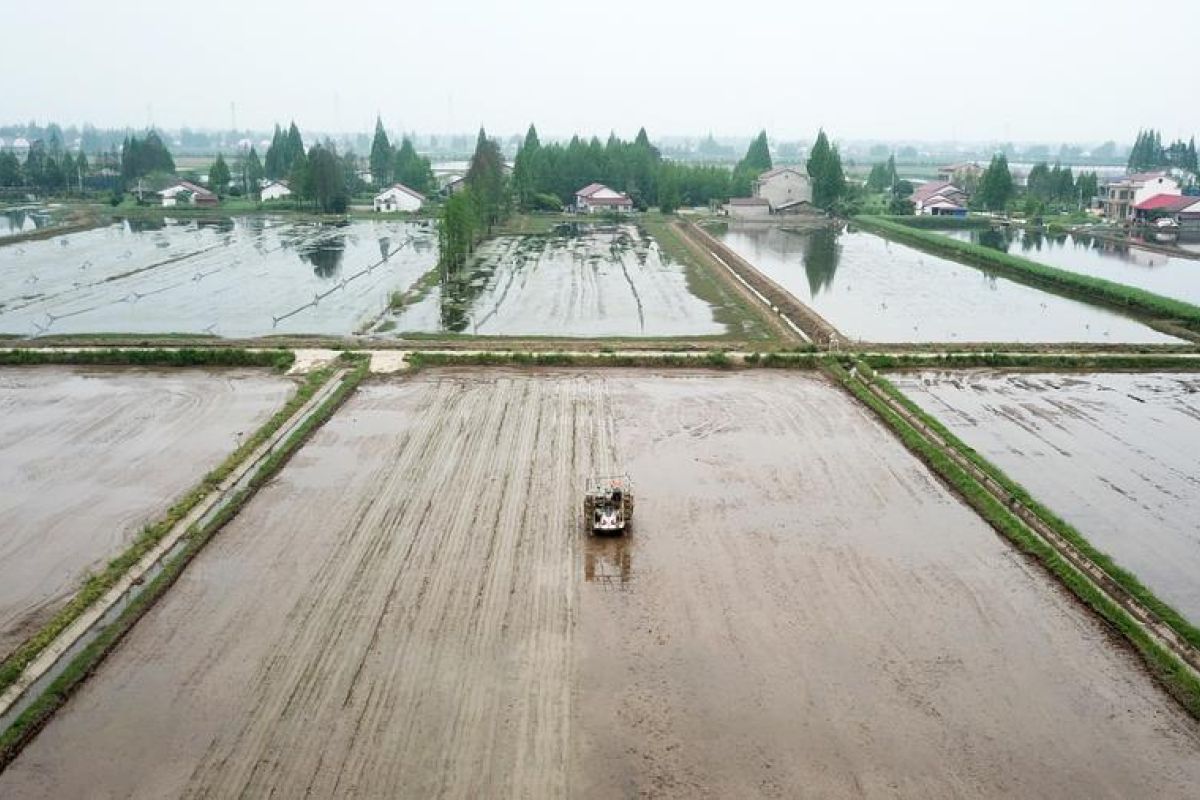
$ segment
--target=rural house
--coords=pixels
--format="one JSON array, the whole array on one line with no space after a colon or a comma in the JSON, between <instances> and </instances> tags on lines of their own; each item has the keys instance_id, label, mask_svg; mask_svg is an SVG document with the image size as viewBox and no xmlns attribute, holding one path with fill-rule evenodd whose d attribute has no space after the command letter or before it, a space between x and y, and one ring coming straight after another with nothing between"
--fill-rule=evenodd
<instances>
[{"instance_id":1,"label":"rural house","mask_svg":"<svg viewBox=\"0 0 1200 800\"><path fill-rule=\"evenodd\" d=\"M985 169L980 164L973 162L962 162L939 167L937 171L937 180L942 182L968 186L977 185Z\"/></svg>"},{"instance_id":2,"label":"rural house","mask_svg":"<svg viewBox=\"0 0 1200 800\"><path fill-rule=\"evenodd\" d=\"M426 199L423 195L410 188L399 183L395 183L375 196L374 201L374 211L379 212L414 212L420 210Z\"/></svg>"},{"instance_id":3,"label":"rural house","mask_svg":"<svg viewBox=\"0 0 1200 800\"><path fill-rule=\"evenodd\" d=\"M1135 173L1107 184L1102 191L1104 217L1111 222L1127 222L1134 217L1136 206L1159 194L1178 196L1182 194L1179 184L1164 171Z\"/></svg>"},{"instance_id":4,"label":"rural house","mask_svg":"<svg viewBox=\"0 0 1200 800\"><path fill-rule=\"evenodd\" d=\"M198 185L185 180L180 180L158 192L163 206L168 207L184 204L203 206L216 206L219 202L216 194Z\"/></svg>"},{"instance_id":5,"label":"rural house","mask_svg":"<svg viewBox=\"0 0 1200 800\"><path fill-rule=\"evenodd\" d=\"M633 210L632 200L625 194L614 190L602 184L592 183L575 193L575 209L577 213L592 213L610 211L621 213L627 213Z\"/></svg>"},{"instance_id":6,"label":"rural house","mask_svg":"<svg viewBox=\"0 0 1200 800\"><path fill-rule=\"evenodd\" d=\"M761 173L755 182L753 193L755 198L768 200L770 213L794 213L809 210L812 202L812 190L810 178L804 171L791 167L778 167Z\"/></svg>"},{"instance_id":7,"label":"rural house","mask_svg":"<svg viewBox=\"0 0 1200 800\"><path fill-rule=\"evenodd\" d=\"M1134 206L1134 220L1140 222L1159 222L1166 220L1173 222L1180 232L1200 233L1200 196L1191 196L1167 194L1160 194L1149 198Z\"/></svg>"},{"instance_id":8,"label":"rural house","mask_svg":"<svg viewBox=\"0 0 1200 800\"><path fill-rule=\"evenodd\" d=\"M916 188L910 198L914 205L914 214L919 215L950 216L966 216L968 210L967 206L969 198L966 192L948 181L930 181Z\"/></svg>"},{"instance_id":9,"label":"rural house","mask_svg":"<svg viewBox=\"0 0 1200 800\"><path fill-rule=\"evenodd\" d=\"M260 196L262 201L269 201L280 200L289 197L292 193L286 182L282 181L266 180L261 189Z\"/></svg>"}]
</instances>

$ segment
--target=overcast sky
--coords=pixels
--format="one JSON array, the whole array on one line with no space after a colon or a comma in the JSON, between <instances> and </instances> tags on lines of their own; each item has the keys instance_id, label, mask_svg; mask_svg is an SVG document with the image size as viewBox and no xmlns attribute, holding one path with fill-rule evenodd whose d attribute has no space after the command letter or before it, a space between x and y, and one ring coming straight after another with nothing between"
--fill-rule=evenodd
<instances>
[{"instance_id":1,"label":"overcast sky","mask_svg":"<svg viewBox=\"0 0 1200 800\"><path fill-rule=\"evenodd\" d=\"M1157 127L1169 138L1200 133L1195 70L1187 59L1186 33L1200 32L1200 1L1186 0L1168 5L1169 30L1152 31L1145 21L1158 12L1128 0L939 0L736 1L689 0L526 0L506 3L471 0L274 2L211 0L205 3L56 0L4 4L3 88L0 92L0 122L91 122L99 126L229 127L234 103L238 127L262 128L294 118L302 129L355 130L370 128L378 111L389 130L468 131L483 123L493 135L521 131L533 120L544 135L633 133L644 124L652 134L749 134L765 127L774 139L809 137L822 125L839 139L1131 141L1140 125Z\"/></svg>"}]
</instances>

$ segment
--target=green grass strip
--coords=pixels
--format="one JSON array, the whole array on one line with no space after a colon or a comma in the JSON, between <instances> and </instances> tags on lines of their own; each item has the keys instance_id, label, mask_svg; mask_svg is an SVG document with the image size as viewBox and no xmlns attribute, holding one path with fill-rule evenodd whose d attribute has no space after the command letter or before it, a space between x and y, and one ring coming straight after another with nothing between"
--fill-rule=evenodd
<instances>
[{"instance_id":1,"label":"green grass strip","mask_svg":"<svg viewBox=\"0 0 1200 800\"><path fill-rule=\"evenodd\" d=\"M284 406L186 494L172 505L163 517L145 527L125 550L111 560L100 573L90 576L70 600L29 638L0 663L0 693L17 681L28 665L69 626L113 586L178 523L212 492L251 454L265 442L323 386L335 369L331 366L310 373Z\"/></svg>"},{"instance_id":2,"label":"green grass strip","mask_svg":"<svg viewBox=\"0 0 1200 800\"><path fill-rule=\"evenodd\" d=\"M1200 718L1200 683L1184 663L1147 633L1130 614L1114 602L1047 543L1029 529L941 448L927 439L867 388L861 380L852 379L841 365L831 359L825 362L825 368L851 393L870 408L887 424L906 446L944 480L995 529L1024 552L1034 557L1075 595L1125 636L1141 655L1153 674L1194 717Z\"/></svg>"},{"instance_id":3,"label":"green grass strip","mask_svg":"<svg viewBox=\"0 0 1200 800\"><path fill-rule=\"evenodd\" d=\"M229 502L207 523L189 530L183 552L163 568L147 586L98 637L80 652L62 673L8 729L0 733L0 771L5 767L47 722L53 713L62 706L78 686L95 671L101 662L140 618L173 584L188 564L225 524L234 518L259 489L278 472L315 431L328 420L368 374L369 362L364 357L343 357L343 362L355 365L334 391L255 471L246 488L232 495Z\"/></svg>"},{"instance_id":4,"label":"green grass strip","mask_svg":"<svg viewBox=\"0 0 1200 800\"><path fill-rule=\"evenodd\" d=\"M916 229L937 230L957 230L990 228L993 222L991 218L980 216L972 216L960 217L925 215L899 216L875 215L868 215L883 220Z\"/></svg>"},{"instance_id":5,"label":"green grass strip","mask_svg":"<svg viewBox=\"0 0 1200 800\"><path fill-rule=\"evenodd\" d=\"M284 371L291 367L295 359L294 353L289 350L250 350L239 348L198 348L186 347L175 349L157 349L85 348L77 350L58 350L38 348L22 348L0 351L0 364L13 366L58 364L67 365L109 365L163 367L267 367Z\"/></svg>"},{"instance_id":6,"label":"green grass strip","mask_svg":"<svg viewBox=\"0 0 1200 800\"><path fill-rule=\"evenodd\" d=\"M1000 252L984 246L949 238L930 231L922 230L884 218L864 215L855 217L855 222L864 228L937 255L944 255L968 264L1037 286L1055 290L1145 316L1177 322L1192 330L1200 331L1200 307L1140 289L1100 278L1051 267L1019 256Z\"/></svg>"}]
</instances>

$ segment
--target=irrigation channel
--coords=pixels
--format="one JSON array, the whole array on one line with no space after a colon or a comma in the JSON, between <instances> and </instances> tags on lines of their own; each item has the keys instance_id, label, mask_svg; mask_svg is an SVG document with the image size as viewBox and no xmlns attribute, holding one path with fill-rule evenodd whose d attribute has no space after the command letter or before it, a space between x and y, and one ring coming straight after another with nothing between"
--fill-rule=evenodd
<instances>
[{"instance_id":1,"label":"irrigation channel","mask_svg":"<svg viewBox=\"0 0 1200 800\"><path fill-rule=\"evenodd\" d=\"M259 469L337 390L347 374L346 368L336 372L295 414L258 448L206 498L194 508L112 588L67 628L28 665L19 678L0 695L0 733L10 727L54 682L86 647L104 633L152 582L156 575L184 553L189 535L214 521L247 487Z\"/></svg>"}]
</instances>

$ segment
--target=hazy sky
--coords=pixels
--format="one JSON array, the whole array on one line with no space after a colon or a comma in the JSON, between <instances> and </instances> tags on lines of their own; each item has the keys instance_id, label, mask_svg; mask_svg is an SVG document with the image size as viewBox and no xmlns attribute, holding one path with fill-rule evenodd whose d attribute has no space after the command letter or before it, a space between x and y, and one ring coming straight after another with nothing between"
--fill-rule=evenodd
<instances>
[{"instance_id":1,"label":"hazy sky","mask_svg":"<svg viewBox=\"0 0 1200 800\"><path fill-rule=\"evenodd\" d=\"M91 122L100 126L229 127L234 102L238 127L264 128L294 118L302 129L355 130L370 128L378 111L390 130L468 131L483 123L494 135L521 131L533 120L545 135L633 133L644 124L653 136L669 134L749 134L764 126L774 138L807 138L823 125L837 138L1131 141L1140 125L1158 127L1166 138L1200 133L1195 74L1182 36L1146 30L1147 7L1124 0L938 0L845 0L816 4L796 0L739 2L637 0L484 2L476 0L270 2L213 0L201 3L65 0L5 3L0 121ZM1169 5L1170 31L1200 31L1200 1L1184 0Z\"/></svg>"}]
</instances>

